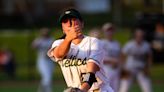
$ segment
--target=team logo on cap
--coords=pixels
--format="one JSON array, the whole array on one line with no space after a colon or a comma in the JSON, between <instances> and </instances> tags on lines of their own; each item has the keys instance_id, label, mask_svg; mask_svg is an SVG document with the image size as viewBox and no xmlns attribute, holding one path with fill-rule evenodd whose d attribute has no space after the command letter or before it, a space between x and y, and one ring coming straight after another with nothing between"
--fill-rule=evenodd
<instances>
[{"instance_id":1,"label":"team logo on cap","mask_svg":"<svg viewBox=\"0 0 164 92\"><path fill-rule=\"evenodd\" d=\"M66 11L65 14L69 14L70 12L71 11Z\"/></svg>"}]
</instances>

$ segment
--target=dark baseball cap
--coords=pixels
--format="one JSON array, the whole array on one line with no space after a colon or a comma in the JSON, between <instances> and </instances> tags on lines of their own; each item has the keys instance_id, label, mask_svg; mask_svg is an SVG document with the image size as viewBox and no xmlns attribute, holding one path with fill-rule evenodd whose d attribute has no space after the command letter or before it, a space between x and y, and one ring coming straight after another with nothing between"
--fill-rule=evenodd
<instances>
[{"instance_id":1,"label":"dark baseball cap","mask_svg":"<svg viewBox=\"0 0 164 92\"><path fill-rule=\"evenodd\" d=\"M80 20L80 21L84 21L83 20L80 13L76 10L74 9L68 9L64 11L60 16L58 21L59 21L60 24L64 18L70 18L74 17Z\"/></svg>"}]
</instances>

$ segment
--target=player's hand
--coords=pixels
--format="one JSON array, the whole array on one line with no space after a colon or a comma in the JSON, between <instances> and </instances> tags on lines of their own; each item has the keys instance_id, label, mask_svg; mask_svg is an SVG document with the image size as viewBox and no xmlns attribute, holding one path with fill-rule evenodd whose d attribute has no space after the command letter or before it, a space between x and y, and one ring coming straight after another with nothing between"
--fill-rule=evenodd
<instances>
[{"instance_id":1,"label":"player's hand","mask_svg":"<svg viewBox=\"0 0 164 92\"><path fill-rule=\"evenodd\" d=\"M84 92L78 88L68 87L70 88L68 88L65 90L63 91L66 92Z\"/></svg>"},{"instance_id":2,"label":"player's hand","mask_svg":"<svg viewBox=\"0 0 164 92\"><path fill-rule=\"evenodd\" d=\"M80 29L81 28L75 25L75 21L71 20L72 24L72 25L69 30L70 31L66 32L66 39L69 41L71 41L77 38L82 35L82 34Z\"/></svg>"}]
</instances>

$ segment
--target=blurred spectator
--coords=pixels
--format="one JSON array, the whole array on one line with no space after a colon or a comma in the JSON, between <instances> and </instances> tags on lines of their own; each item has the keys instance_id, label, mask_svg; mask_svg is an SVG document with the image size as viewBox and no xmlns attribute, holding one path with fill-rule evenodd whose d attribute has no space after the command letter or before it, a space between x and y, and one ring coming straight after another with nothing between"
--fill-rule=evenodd
<instances>
[{"instance_id":1,"label":"blurred spectator","mask_svg":"<svg viewBox=\"0 0 164 92\"><path fill-rule=\"evenodd\" d=\"M153 41L152 42L152 46L155 51L154 50L154 55L157 61L163 61L164 59L163 55L164 57L164 23L161 22L163 21L158 21L156 25L156 27Z\"/></svg>"},{"instance_id":2,"label":"blurred spectator","mask_svg":"<svg viewBox=\"0 0 164 92\"><path fill-rule=\"evenodd\" d=\"M152 54L150 46L144 39L144 34L143 30L142 30L138 28L138 29L135 30L134 39L126 43L126 44L123 49L122 54L123 52L123 57L127 60L122 60L124 61L121 81L120 83L120 87L119 92L128 92L128 90L131 85L132 81L136 78L142 90L142 92L152 92L150 78L150 69L152 62Z\"/></svg>"},{"instance_id":3,"label":"blurred spectator","mask_svg":"<svg viewBox=\"0 0 164 92\"><path fill-rule=\"evenodd\" d=\"M160 51L164 50L164 24L163 24L160 22L159 21L156 25L156 28L153 42L153 48L159 51Z\"/></svg>"},{"instance_id":4,"label":"blurred spectator","mask_svg":"<svg viewBox=\"0 0 164 92\"><path fill-rule=\"evenodd\" d=\"M104 51L105 55L104 60L104 65L105 65L104 67L107 78L110 80L110 84L114 91L114 92L118 92L119 86L119 82L120 66L120 50L121 50L119 42L113 39L113 37L115 30L115 26L114 28L113 24L109 23L105 23L102 27L102 30L104 34L104 40L102 40Z\"/></svg>"},{"instance_id":5,"label":"blurred spectator","mask_svg":"<svg viewBox=\"0 0 164 92\"><path fill-rule=\"evenodd\" d=\"M41 76L41 83L39 87L38 92L52 92L52 78L54 67L54 62L53 62L48 58L47 53L46 55L48 49L50 48L52 43L54 39L50 36L50 29L46 28L41 28L40 31L40 37L37 38L33 41L32 46L33 48L37 50L38 57L37 60L37 67L39 72Z\"/></svg>"},{"instance_id":6,"label":"blurred spectator","mask_svg":"<svg viewBox=\"0 0 164 92\"><path fill-rule=\"evenodd\" d=\"M0 69L5 72L6 75L11 79L15 78L15 70L16 66L15 65L15 61L13 53L8 49L3 49L1 50L0 51Z\"/></svg>"}]
</instances>

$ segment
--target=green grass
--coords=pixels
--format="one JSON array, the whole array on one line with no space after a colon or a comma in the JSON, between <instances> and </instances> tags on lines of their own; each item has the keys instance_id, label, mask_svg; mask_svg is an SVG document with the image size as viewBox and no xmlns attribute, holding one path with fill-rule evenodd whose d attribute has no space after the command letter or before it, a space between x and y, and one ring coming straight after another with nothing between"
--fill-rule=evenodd
<instances>
[{"instance_id":1,"label":"green grass","mask_svg":"<svg viewBox=\"0 0 164 92\"><path fill-rule=\"evenodd\" d=\"M164 82L164 66L163 64L157 64L159 65L155 65L151 66L154 68L151 68L151 78L154 80L158 80L156 81L163 82ZM163 80L163 81L162 81L162 80Z\"/></svg>"},{"instance_id":2,"label":"green grass","mask_svg":"<svg viewBox=\"0 0 164 92\"><path fill-rule=\"evenodd\" d=\"M164 87L163 84L159 84L153 83L153 87L152 88L153 92L163 92L164 91ZM142 92L138 84L134 84L130 89L130 92Z\"/></svg>"},{"instance_id":3,"label":"green grass","mask_svg":"<svg viewBox=\"0 0 164 92\"><path fill-rule=\"evenodd\" d=\"M13 84L11 83L7 85L7 82L5 85L1 85L0 88L0 92L36 92L37 90L38 84L31 82L26 83L24 82L20 82L22 83L17 83ZM53 85L53 92L63 92L63 91L66 87L65 83L63 82L65 81L57 81L59 82L54 82ZM161 82L161 84L154 83L152 84L153 86L153 92L163 92L164 90L164 86ZM130 89L130 91L128 92L141 92L141 90L138 84L134 83Z\"/></svg>"},{"instance_id":4,"label":"green grass","mask_svg":"<svg viewBox=\"0 0 164 92\"><path fill-rule=\"evenodd\" d=\"M5 83L5 84L0 86L0 92L37 92L38 86L38 85L40 85L35 82L21 82L15 83L17 82L12 82L10 83ZM59 82L54 82L53 85L53 92L61 92L66 88L66 84L65 86L64 81L57 81Z\"/></svg>"}]
</instances>

